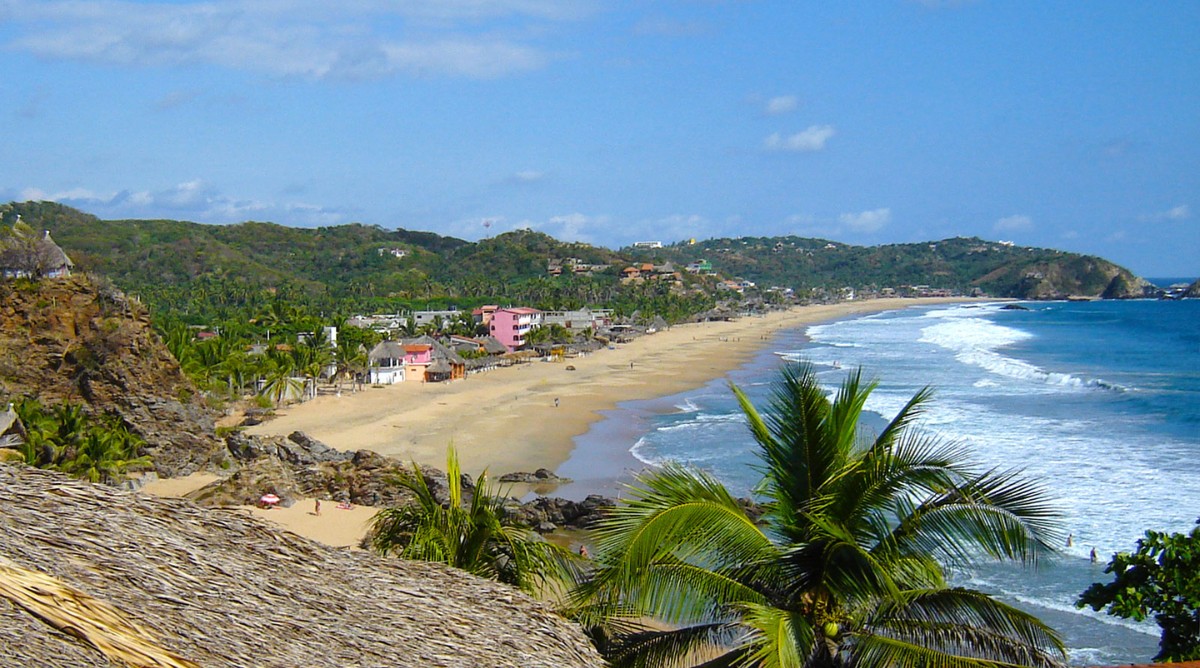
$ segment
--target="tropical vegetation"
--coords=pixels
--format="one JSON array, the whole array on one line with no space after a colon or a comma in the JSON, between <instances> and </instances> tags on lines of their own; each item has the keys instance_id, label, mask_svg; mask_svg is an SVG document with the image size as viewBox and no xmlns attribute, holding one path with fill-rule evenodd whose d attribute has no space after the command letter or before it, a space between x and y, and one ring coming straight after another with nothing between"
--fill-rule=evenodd
<instances>
[{"instance_id":1,"label":"tropical vegetation","mask_svg":"<svg viewBox=\"0 0 1200 668\"><path fill-rule=\"evenodd\" d=\"M547 584L566 582L574 578L574 559L568 551L543 539L529 529L509 522L504 506L506 497L490 486L486 471L478 476L470 493L464 489L462 471L455 450L450 447L447 458L447 493L444 501L439 499L415 463L397 478L396 483L413 493L414 499L410 503L381 510L373 518L369 535L370 545L380 554L394 554L407 559L442 563L479 576L507 583L529 592L541 591Z\"/></svg>"},{"instance_id":2,"label":"tropical vegetation","mask_svg":"<svg viewBox=\"0 0 1200 668\"><path fill-rule=\"evenodd\" d=\"M127 472L150 468L150 457L139 454L145 442L130 430L120 417L110 414L90 416L81 405L67 402L45 407L34 398L25 398L15 403L14 408L27 433L15 445L24 463L36 467L56 470L95 482L113 483L122 479Z\"/></svg>"},{"instance_id":3,"label":"tropical vegetation","mask_svg":"<svg viewBox=\"0 0 1200 668\"><path fill-rule=\"evenodd\" d=\"M614 666L671 666L692 664L708 666L1054 666L1066 659L1060 637L1038 619L980 592L949 584L946 569L986 558L1037 564L1057 540L1058 517L1039 488L1012 471L980 470L970 464L964 448L923 433L914 426L931 395L921 390L876 436L868 436L859 425L863 407L875 385L852 372L831 401L808 365L785 368L762 414L739 388L733 389L760 449L762 480L757 489L765 513L758 520L712 475L673 464L638 476L625 499L596 531L596 569L576 593L577 613Z\"/></svg>"},{"instance_id":4,"label":"tropical vegetation","mask_svg":"<svg viewBox=\"0 0 1200 668\"><path fill-rule=\"evenodd\" d=\"M1105 608L1110 615L1143 622L1152 615L1161 630L1159 652L1153 660L1163 662L1200 660L1200 519L1195 527L1187 534L1147 531L1133 552L1121 552L1113 555L1104 572L1113 576L1112 582L1092 584L1079 598L1077 607L1089 606L1098 611Z\"/></svg>"}]
</instances>

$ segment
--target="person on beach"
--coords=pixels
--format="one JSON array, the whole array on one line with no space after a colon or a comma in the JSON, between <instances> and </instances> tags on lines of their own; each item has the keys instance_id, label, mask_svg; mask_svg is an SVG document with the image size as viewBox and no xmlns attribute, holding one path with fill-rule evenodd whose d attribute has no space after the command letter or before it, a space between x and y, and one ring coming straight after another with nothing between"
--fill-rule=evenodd
<instances>
[{"instance_id":1,"label":"person on beach","mask_svg":"<svg viewBox=\"0 0 1200 668\"><path fill-rule=\"evenodd\" d=\"M1098 556L1095 548L1093 547L1090 552L1090 560L1092 564L1097 563L1098 559Z\"/></svg>"},{"instance_id":2,"label":"person on beach","mask_svg":"<svg viewBox=\"0 0 1200 668\"><path fill-rule=\"evenodd\" d=\"M1069 547L1068 548L1073 546L1073 534L1069 534L1066 540L1066 547Z\"/></svg>"},{"instance_id":3,"label":"person on beach","mask_svg":"<svg viewBox=\"0 0 1200 668\"><path fill-rule=\"evenodd\" d=\"M554 405L556 408L559 407L560 403L560 401L558 397L557 396L554 400Z\"/></svg>"},{"instance_id":4,"label":"person on beach","mask_svg":"<svg viewBox=\"0 0 1200 668\"><path fill-rule=\"evenodd\" d=\"M317 517L321 515L321 501L318 497L315 501L315 508L314 513Z\"/></svg>"}]
</instances>

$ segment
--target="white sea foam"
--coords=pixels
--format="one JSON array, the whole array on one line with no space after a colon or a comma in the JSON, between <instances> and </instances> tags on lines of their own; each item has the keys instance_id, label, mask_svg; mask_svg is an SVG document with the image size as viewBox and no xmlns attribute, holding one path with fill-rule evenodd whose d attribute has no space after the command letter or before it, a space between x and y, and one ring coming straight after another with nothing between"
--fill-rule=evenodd
<instances>
[{"instance_id":1,"label":"white sea foam","mask_svg":"<svg viewBox=\"0 0 1200 668\"><path fill-rule=\"evenodd\" d=\"M660 466L667 461L661 458L652 457L645 451L648 445L647 439L643 437L638 439L636 443L631 447L629 451L632 456L646 465L656 467Z\"/></svg>"},{"instance_id":2,"label":"white sea foam","mask_svg":"<svg viewBox=\"0 0 1200 668\"><path fill-rule=\"evenodd\" d=\"M1078 389L1095 388L1121 390L1120 386L1098 379L1083 378L1067 373L1048 371L1022 360L1002 354L998 349L1031 339L1032 335L1022 330L997 324L981 317L963 317L960 313L947 314L939 318L937 323L922 329L919 341L933 344L954 352L956 359L965 364L981 368L995 375L1051 389Z\"/></svg>"},{"instance_id":3,"label":"white sea foam","mask_svg":"<svg viewBox=\"0 0 1200 668\"><path fill-rule=\"evenodd\" d=\"M693 413L699 411L699 407L693 402L691 398L687 398L680 404L676 404L675 407L682 413Z\"/></svg>"}]
</instances>

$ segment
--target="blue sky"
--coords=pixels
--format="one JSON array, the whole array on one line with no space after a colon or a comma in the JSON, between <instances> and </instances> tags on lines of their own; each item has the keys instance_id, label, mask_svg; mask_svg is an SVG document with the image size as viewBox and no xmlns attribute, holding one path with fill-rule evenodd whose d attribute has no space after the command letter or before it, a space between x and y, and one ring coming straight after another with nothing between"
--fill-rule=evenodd
<instances>
[{"instance_id":1,"label":"blue sky","mask_svg":"<svg viewBox=\"0 0 1200 668\"><path fill-rule=\"evenodd\" d=\"M612 248L643 240L794 234L861 244L919 241L966 235L1103 255L1145 276L1200 275L1200 1L896 0L825 2L730 0L426 0L52 1L0 0L0 200L53 199L106 218L173 218L213 223L265 220L300 227L353 222L427 230L472 240L523 226Z\"/></svg>"}]
</instances>

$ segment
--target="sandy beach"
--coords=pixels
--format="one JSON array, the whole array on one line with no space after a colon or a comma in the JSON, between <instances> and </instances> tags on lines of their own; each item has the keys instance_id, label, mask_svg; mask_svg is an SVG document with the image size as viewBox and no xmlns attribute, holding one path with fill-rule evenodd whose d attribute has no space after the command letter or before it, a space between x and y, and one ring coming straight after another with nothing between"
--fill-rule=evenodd
<instances>
[{"instance_id":1,"label":"sandy beach","mask_svg":"<svg viewBox=\"0 0 1200 668\"><path fill-rule=\"evenodd\" d=\"M607 410L624 401L653 398L695 388L738 367L767 344L778 330L880 311L966 300L964 299L882 299L800 307L759 317L748 317L730 321L680 325L593 354L558 362L535 362L471 375L460 381L433 384L410 382L329 396L281 409L276 418L246 430L255 435L286 435L300 430L332 447L344 450L364 449L439 467L444 466L447 446L454 443L465 470L476 473L486 468L493 474L548 468L554 470L570 457L574 440Z\"/></svg>"},{"instance_id":2,"label":"sandy beach","mask_svg":"<svg viewBox=\"0 0 1200 668\"><path fill-rule=\"evenodd\" d=\"M322 499L319 515L316 511L315 498L299 498L290 505L271 508L248 506L237 506L240 511L269 521L291 532L333 547L358 547L377 508L356 505L344 508L331 499ZM143 485L139 491L157 496L181 498L220 478L216 474L201 472L184 477L154 480Z\"/></svg>"}]
</instances>

